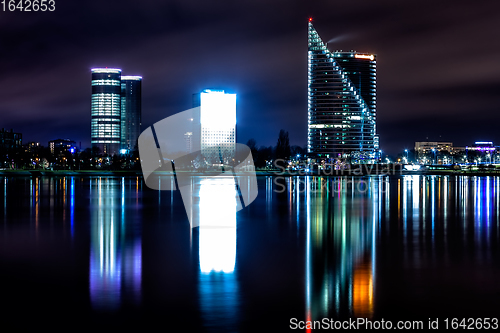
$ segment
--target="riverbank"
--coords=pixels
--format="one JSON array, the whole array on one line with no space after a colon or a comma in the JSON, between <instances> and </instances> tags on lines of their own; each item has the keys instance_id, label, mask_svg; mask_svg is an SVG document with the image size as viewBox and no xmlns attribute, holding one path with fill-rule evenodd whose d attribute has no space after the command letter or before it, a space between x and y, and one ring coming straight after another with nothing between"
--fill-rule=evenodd
<instances>
[{"instance_id":1,"label":"riverbank","mask_svg":"<svg viewBox=\"0 0 500 333\"><path fill-rule=\"evenodd\" d=\"M305 176L321 176L325 177L346 176L363 176L376 175L389 176L412 175L431 175L442 176L446 175L467 176L500 176L500 170L429 170L409 171L392 168L379 169L359 168L360 169L342 170L329 170L309 172L302 170L295 171L263 170L256 170L256 176L280 176L284 177ZM142 177L142 172L139 170L123 170L118 171L98 170L59 170L55 171L49 170L0 170L0 176L35 176L39 177L43 176L48 177L71 176L104 176L127 177ZM214 176L219 173L213 172L196 172L198 173L191 173L195 176ZM166 176L173 175L173 172L162 172L155 173ZM180 174L184 171L176 171Z\"/></svg>"},{"instance_id":2,"label":"riverbank","mask_svg":"<svg viewBox=\"0 0 500 333\"><path fill-rule=\"evenodd\" d=\"M0 176L46 176L50 177L65 176L142 176L142 172L133 170L119 171L97 170L59 170L55 171L49 170L0 170Z\"/></svg>"}]
</instances>

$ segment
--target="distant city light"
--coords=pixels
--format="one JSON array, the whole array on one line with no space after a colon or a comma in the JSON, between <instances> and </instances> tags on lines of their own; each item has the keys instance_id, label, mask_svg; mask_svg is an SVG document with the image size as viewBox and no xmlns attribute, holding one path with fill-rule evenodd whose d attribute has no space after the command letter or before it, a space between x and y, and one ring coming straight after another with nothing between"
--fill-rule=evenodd
<instances>
[{"instance_id":1,"label":"distant city light","mask_svg":"<svg viewBox=\"0 0 500 333\"><path fill-rule=\"evenodd\" d=\"M422 167L419 165L405 165L404 168L408 171L416 171L420 169Z\"/></svg>"},{"instance_id":2,"label":"distant city light","mask_svg":"<svg viewBox=\"0 0 500 333\"><path fill-rule=\"evenodd\" d=\"M496 149L493 147L467 147L468 150L485 151L493 151Z\"/></svg>"},{"instance_id":3,"label":"distant city light","mask_svg":"<svg viewBox=\"0 0 500 333\"><path fill-rule=\"evenodd\" d=\"M374 55L367 55L355 54L355 58L360 59L368 59L373 61L374 59Z\"/></svg>"}]
</instances>

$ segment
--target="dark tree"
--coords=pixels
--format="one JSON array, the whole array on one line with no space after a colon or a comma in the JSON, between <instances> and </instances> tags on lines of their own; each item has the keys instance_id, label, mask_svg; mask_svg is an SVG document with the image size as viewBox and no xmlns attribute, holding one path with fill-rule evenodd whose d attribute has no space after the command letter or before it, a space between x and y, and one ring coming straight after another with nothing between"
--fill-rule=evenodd
<instances>
[{"instance_id":1,"label":"dark tree","mask_svg":"<svg viewBox=\"0 0 500 333\"><path fill-rule=\"evenodd\" d=\"M256 140L252 138L251 139L250 138L246 144L250 149L253 159L255 165L257 164L258 156L258 150L256 146Z\"/></svg>"},{"instance_id":2,"label":"dark tree","mask_svg":"<svg viewBox=\"0 0 500 333\"><path fill-rule=\"evenodd\" d=\"M281 129L280 131L278 140L276 148L276 160L281 162L282 163L290 158L291 150L289 142L289 139L288 132Z\"/></svg>"},{"instance_id":3,"label":"dark tree","mask_svg":"<svg viewBox=\"0 0 500 333\"><path fill-rule=\"evenodd\" d=\"M298 155L304 156L306 154L307 150L305 148L295 145L293 146L291 146L291 155L292 157L296 157Z\"/></svg>"},{"instance_id":4,"label":"dark tree","mask_svg":"<svg viewBox=\"0 0 500 333\"><path fill-rule=\"evenodd\" d=\"M113 154L111 160L111 162L109 168L111 170L118 170L120 169L123 162L122 161L122 156L121 156L117 154Z\"/></svg>"},{"instance_id":5,"label":"dark tree","mask_svg":"<svg viewBox=\"0 0 500 333\"><path fill-rule=\"evenodd\" d=\"M86 148L85 150L80 152L78 155L78 159L79 163L78 168L81 170L89 170L91 169L90 165L91 165L92 152L91 148Z\"/></svg>"},{"instance_id":6,"label":"dark tree","mask_svg":"<svg viewBox=\"0 0 500 333\"><path fill-rule=\"evenodd\" d=\"M92 149L92 156L94 157L101 156L101 149L98 147L97 146L93 146Z\"/></svg>"},{"instance_id":7,"label":"dark tree","mask_svg":"<svg viewBox=\"0 0 500 333\"><path fill-rule=\"evenodd\" d=\"M266 161L271 161L272 159L273 153L273 149L274 148L270 147L261 146L258 151L257 154L257 158L255 162L255 166L259 168L263 168L266 167Z\"/></svg>"}]
</instances>

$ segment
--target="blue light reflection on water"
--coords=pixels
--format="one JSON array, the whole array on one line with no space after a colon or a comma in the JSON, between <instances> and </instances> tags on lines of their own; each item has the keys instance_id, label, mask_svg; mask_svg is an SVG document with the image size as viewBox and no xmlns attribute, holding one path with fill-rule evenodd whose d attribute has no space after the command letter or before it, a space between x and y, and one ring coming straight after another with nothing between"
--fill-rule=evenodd
<instances>
[{"instance_id":1,"label":"blue light reflection on water","mask_svg":"<svg viewBox=\"0 0 500 333\"><path fill-rule=\"evenodd\" d=\"M459 290L473 301L488 294L483 289L487 286L498 291L490 282L498 278L499 208L499 177L442 176L362 177L303 177L286 178L281 183L272 177L259 178L259 196L254 204L237 213L231 200L215 200L216 196L202 193L211 185L199 182L199 219L229 224L222 228L196 228L196 242L179 243L181 247L189 247L197 268L192 272L196 297L188 301L196 304L202 325L216 329L221 320L237 331L246 310L258 317L257 296L248 294L254 280L262 282L266 273L258 270L251 271L252 279L242 273L256 262L270 262L262 251L248 256L255 248L268 249L275 241L284 244L271 258L286 258L289 251L297 254L290 262L301 272L292 274L277 268L269 273L303 288L284 289L291 299L302 301L303 313L298 315L284 302L281 311L313 320L325 317L377 317L396 313L398 306L415 309L426 315L424 304L434 311L441 305L444 312L468 307L454 292ZM71 242L67 250L85 236L85 225L89 229L88 276L88 292L91 308L101 311L120 311L124 304L147 305L143 284L143 270L155 273L154 269L143 264L145 254L161 265L162 257L155 253L143 251L142 225L149 225L149 219L168 225L187 223L182 203L174 193L158 193L144 189L140 177L41 177L27 178L3 177L3 214L4 220L2 258L9 258L17 247L16 240L39 240L24 246L34 253L50 240L56 245L66 239ZM27 233L20 231L12 235L23 222L28 220ZM431 304L426 301L436 294L442 295ZM53 259L41 253L41 257L48 263ZM271 304L274 293L267 291L267 296ZM498 303L488 298L484 306ZM71 227L66 229L63 224L69 220ZM408 300L398 300L396 292ZM158 241L148 236L149 243ZM234 184L226 184L230 190Z\"/></svg>"},{"instance_id":2,"label":"blue light reflection on water","mask_svg":"<svg viewBox=\"0 0 500 333\"><path fill-rule=\"evenodd\" d=\"M126 204L127 200L126 194L135 193L125 189L135 188L137 194L138 179L131 179L126 183L125 178L113 178L97 177L90 184L92 190L89 199L89 205L91 213L91 225L89 283L90 298L93 308L102 311L118 310L125 299L127 303L140 304L141 300L142 266L142 251L140 233L133 229L133 223L127 223ZM138 198L131 196L128 201Z\"/></svg>"}]
</instances>

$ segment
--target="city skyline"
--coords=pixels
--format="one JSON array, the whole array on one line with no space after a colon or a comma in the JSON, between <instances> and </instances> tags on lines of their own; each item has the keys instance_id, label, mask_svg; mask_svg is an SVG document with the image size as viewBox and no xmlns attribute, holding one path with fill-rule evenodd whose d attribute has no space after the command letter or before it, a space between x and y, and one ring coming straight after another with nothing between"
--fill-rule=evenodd
<instances>
[{"instance_id":1,"label":"city skyline","mask_svg":"<svg viewBox=\"0 0 500 333\"><path fill-rule=\"evenodd\" d=\"M0 138L1 300L5 327L68 329L74 328L157 329L185 332L253 332L316 331L322 329L499 329L500 257L500 135L496 127L499 115L500 59L500 4L490 0L376 1L220 1L90 0L82 2L50 0L5 0L0 5Z\"/></svg>"},{"instance_id":2,"label":"city skyline","mask_svg":"<svg viewBox=\"0 0 500 333\"><path fill-rule=\"evenodd\" d=\"M88 71L92 67L115 66L148 78L143 87L143 126L147 127L157 119L169 116L177 110L189 108L189 95L206 87L229 88L239 95L239 141L244 143L251 138L256 139L258 146L275 145L278 132L282 128L290 132L290 144L303 146L307 143L305 69L307 65L305 38L307 32L305 24L310 16L331 48L343 50L359 50L376 54L383 60L378 63L378 88L377 131L381 136L380 148L394 153L404 148L411 148L413 141L454 141L459 145L482 140L499 141L494 126L498 102L496 91L500 69L495 60L500 52L500 47L492 42L496 36L498 16L495 6L485 1L470 3L461 0L451 5L440 1L427 5L361 2L357 4L343 4L340 9L326 2L311 4L288 4L286 12L277 4L265 4L270 11L261 12L262 3L242 4L228 6L199 4L195 6L177 2L155 5L123 3L119 12L110 1L100 5L98 12L93 4L82 5L77 14L75 4L58 4L58 10L44 15L5 12L0 27L8 31L0 40L8 51L0 56L0 66L2 70L0 111L4 116L1 127L23 133L24 142L35 141L45 142L60 137L68 137L90 148L89 129ZM125 21L135 21L134 27L124 27L125 31L115 31L111 28Z\"/></svg>"}]
</instances>

